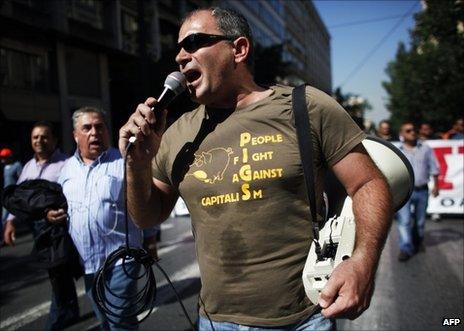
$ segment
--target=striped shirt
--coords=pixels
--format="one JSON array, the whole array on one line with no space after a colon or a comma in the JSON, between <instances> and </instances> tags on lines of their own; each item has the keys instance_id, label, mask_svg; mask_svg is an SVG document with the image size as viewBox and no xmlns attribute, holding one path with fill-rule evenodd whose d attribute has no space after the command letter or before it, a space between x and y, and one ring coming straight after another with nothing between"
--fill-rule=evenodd
<instances>
[{"instance_id":1,"label":"striped shirt","mask_svg":"<svg viewBox=\"0 0 464 331\"><path fill-rule=\"evenodd\" d=\"M85 269L86 274L95 273L105 261L106 257L125 243L125 224L123 190L123 176L124 164L119 151L114 148L110 148L104 152L91 165L85 165L77 151L65 164L58 181L62 185L68 204L69 226L69 232L79 253ZM129 218L129 242L131 247L142 247L142 231L135 226Z\"/></svg>"},{"instance_id":2,"label":"striped shirt","mask_svg":"<svg viewBox=\"0 0 464 331\"><path fill-rule=\"evenodd\" d=\"M411 149L405 147L402 143L399 148L407 158L411 164L413 169L415 180L414 187L420 187L428 184L430 176L434 176L439 174L439 170L436 158L431 147L430 147L425 143L417 140L417 145Z\"/></svg>"}]
</instances>

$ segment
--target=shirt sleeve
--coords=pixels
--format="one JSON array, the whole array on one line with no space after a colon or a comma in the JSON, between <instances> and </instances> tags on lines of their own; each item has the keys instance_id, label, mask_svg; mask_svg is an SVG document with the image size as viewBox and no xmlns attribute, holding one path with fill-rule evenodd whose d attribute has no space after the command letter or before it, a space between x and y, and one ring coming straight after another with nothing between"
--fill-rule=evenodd
<instances>
[{"instance_id":1,"label":"shirt sleeve","mask_svg":"<svg viewBox=\"0 0 464 331\"><path fill-rule=\"evenodd\" d=\"M429 148L428 151L429 156L428 158L430 173L430 175L435 176L439 175L439 169L438 162L436 158L432 148Z\"/></svg>"},{"instance_id":2,"label":"shirt sleeve","mask_svg":"<svg viewBox=\"0 0 464 331\"><path fill-rule=\"evenodd\" d=\"M62 186L64 181L65 173L64 168L65 167L61 168L60 175L58 177L56 182Z\"/></svg>"},{"instance_id":3,"label":"shirt sleeve","mask_svg":"<svg viewBox=\"0 0 464 331\"><path fill-rule=\"evenodd\" d=\"M172 185L169 179L169 177L165 171L165 167L167 154L166 146L161 141L161 145L159 150L154 159L153 157L152 164L152 176L157 179L168 185Z\"/></svg>"},{"instance_id":4,"label":"shirt sleeve","mask_svg":"<svg viewBox=\"0 0 464 331\"><path fill-rule=\"evenodd\" d=\"M22 172L23 166L22 167L21 163L18 162L17 164L16 171L16 176L19 180L19 178Z\"/></svg>"},{"instance_id":5,"label":"shirt sleeve","mask_svg":"<svg viewBox=\"0 0 464 331\"><path fill-rule=\"evenodd\" d=\"M168 165L170 164L169 158L172 151L172 146L170 145L170 141L174 140L178 132L178 120L169 127L163 135L158 152L152 161L152 177L155 178L168 185L173 186L171 175L171 172Z\"/></svg>"},{"instance_id":6,"label":"shirt sleeve","mask_svg":"<svg viewBox=\"0 0 464 331\"><path fill-rule=\"evenodd\" d=\"M351 150L365 139L366 135L353 120L343 107L337 103L334 99L325 93L316 89L310 87L306 92L309 103L309 114L314 132L319 142L321 151L327 163L331 167L345 157Z\"/></svg>"},{"instance_id":7,"label":"shirt sleeve","mask_svg":"<svg viewBox=\"0 0 464 331\"><path fill-rule=\"evenodd\" d=\"M21 170L19 177L16 183L17 185L21 183L26 180L27 176L28 168L30 167L30 163L28 162Z\"/></svg>"},{"instance_id":8,"label":"shirt sleeve","mask_svg":"<svg viewBox=\"0 0 464 331\"><path fill-rule=\"evenodd\" d=\"M25 163L27 164L23 168L20 163L19 166L17 168L17 172L19 175L16 185L17 185L25 181L27 174L27 168L29 165L29 163ZM9 212L6 217L5 222L12 221L16 218L15 215L14 215Z\"/></svg>"}]
</instances>

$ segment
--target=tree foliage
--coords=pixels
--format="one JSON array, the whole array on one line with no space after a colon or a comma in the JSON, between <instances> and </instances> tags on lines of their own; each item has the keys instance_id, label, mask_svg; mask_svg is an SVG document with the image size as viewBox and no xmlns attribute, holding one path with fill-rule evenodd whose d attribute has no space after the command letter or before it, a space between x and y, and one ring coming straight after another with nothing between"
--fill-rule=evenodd
<instances>
[{"instance_id":1,"label":"tree foliage","mask_svg":"<svg viewBox=\"0 0 464 331\"><path fill-rule=\"evenodd\" d=\"M402 121L429 122L438 131L447 130L455 119L462 115L464 101L464 2L454 0L443 0L439 1L425 0L426 8L415 16L416 26L410 33L411 40L408 48L404 43L399 44L395 60L388 64L386 72L391 81L382 83L389 97L387 107L391 114L392 125L397 128Z\"/></svg>"},{"instance_id":2,"label":"tree foliage","mask_svg":"<svg viewBox=\"0 0 464 331\"><path fill-rule=\"evenodd\" d=\"M338 103L343 106L343 107L349 114L362 130L366 129L364 126L364 116L365 112L372 109L372 107L368 100L358 95L351 93L346 93L346 94L342 92L340 87L337 87L334 92L333 96Z\"/></svg>"}]
</instances>

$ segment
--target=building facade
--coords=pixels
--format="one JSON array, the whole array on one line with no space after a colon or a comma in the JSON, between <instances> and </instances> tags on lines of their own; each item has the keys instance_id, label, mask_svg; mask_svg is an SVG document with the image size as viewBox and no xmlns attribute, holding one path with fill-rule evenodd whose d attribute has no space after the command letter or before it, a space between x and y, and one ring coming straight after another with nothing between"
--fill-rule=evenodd
<instances>
[{"instance_id":1,"label":"building facade","mask_svg":"<svg viewBox=\"0 0 464 331\"><path fill-rule=\"evenodd\" d=\"M57 125L61 148L71 154L74 148L71 117L73 110L83 106L94 106L108 111L108 122L114 143L116 143L118 129L126 120L137 104L144 101L147 96L154 95L160 90L167 74L177 69L174 59L176 52L177 36L181 18L188 12L196 8L214 5L231 7L241 12L249 20L256 42L265 47L282 44L283 48L282 58L291 64L291 75L281 78L294 85L304 81L330 93L331 87L330 60L330 37L311 1L307 0L284 1L279 0L108 0L5 0L0 2L1 35L0 40L0 147L9 146L24 160L31 156L29 137L32 123L39 120L47 120ZM178 109L192 109L186 96L175 101Z\"/></svg>"},{"instance_id":2,"label":"building facade","mask_svg":"<svg viewBox=\"0 0 464 331\"><path fill-rule=\"evenodd\" d=\"M304 82L316 87L330 94L332 90L330 36L327 29L313 4L310 0L221 0L219 4L237 10L245 16L250 24L255 41L263 47L267 47L278 44L282 45L282 59L290 64L288 77L283 77L283 82L293 85L297 85Z\"/></svg>"},{"instance_id":3,"label":"building facade","mask_svg":"<svg viewBox=\"0 0 464 331\"><path fill-rule=\"evenodd\" d=\"M109 115L107 119L110 130L114 133L123 119L127 119L128 108L143 92L148 96L149 88L159 80L143 80L150 72L150 64L156 63L161 57L160 31L156 1L119 0L115 1L79 0L43 0L5 0L0 3L0 19L2 23L2 34L0 40L0 143L11 147L25 159L29 152L29 131L33 121L46 120L57 125L61 146L68 154L73 151L71 115L74 110L83 106L93 106L106 110Z\"/></svg>"},{"instance_id":4,"label":"building facade","mask_svg":"<svg viewBox=\"0 0 464 331\"><path fill-rule=\"evenodd\" d=\"M331 66L331 59L330 36L327 29L312 2L303 0L301 1L283 1L285 8L284 12L286 25L286 47L284 51L284 59L295 64L295 75L303 80L307 83L316 87L330 94L332 91Z\"/></svg>"}]
</instances>

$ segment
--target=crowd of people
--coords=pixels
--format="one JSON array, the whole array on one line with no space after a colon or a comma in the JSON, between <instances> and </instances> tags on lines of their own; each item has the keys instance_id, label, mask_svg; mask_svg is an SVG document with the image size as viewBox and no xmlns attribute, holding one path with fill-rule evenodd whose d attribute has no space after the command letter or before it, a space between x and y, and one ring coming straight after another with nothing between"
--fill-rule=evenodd
<instances>
[{"instance_id":1,"label":"crowd of people","mask_svg":"<svg viewBox=\"0 0 464 331\"><path fill-rule=\"evenodd\" d=\"M390 121L386 120L381 120L375 133L376 136L387 141L398 141L401 143L399 148L407 158L412 166L415 178L414 189L411 197L405 205L396 215L399 238L399 245L400 249L398 257L399 261L404 262L408 260L416 253L425 251L424 238L426 214L429 196L430 194L435 197L439 195L438 177L439 173L439 165L435 156L432 150L427 144L428 140L464 140L464 126L462 118L457 118L449 130L445 132L435 132L431 124L426 122L416 123L406 121L401 124L398 136L393 132ZM433 213L429 216L433 221L437 222L441 220L441 214ZM432 177L433 186L430 189L428 184Z\"/></svg>"},{"instance_id":2,"label":"crowd of people","mask_svg":"<svg viewBox=\"0 0 464 331\"><path fill-rule=\"evenodd\" d=\"M436 132L431 124L426 122L415 123L418 136L422 141L439 139L446 140L450 139L453 140L460 140L464 139L464 122L463 118L459 118L455 120L450 129L444 132ZM388 141L396 141L400 140L401 136L394 133L389 120L385 119L380 121L374 134L378 137Z\"/></svg>"},{"instance_id":3,"label":"crowd of people","mask_svg":"<svg viewBox=\"0 0 464 331\"><path fill-rule=\"evenodd\" d=\"M160 223L168 217L179 195L183 197L189 208L196 245L202 283L200 295L198 329L203 330L238 330L249 325L258 330L277 328L307 330L334 330L336 318L356 318L367 308L374 289L374 279L379 260L392 220L391 194L386 181L363 147L362 142L366 135L331 97L312 87L306 87L307 111L311 117L318 219L310 219L291 106L292 88L285 86L260 87L252 78L253 44L248 24L243 16L231 10L213 8L194 11L185 17L179 31L179 51L175 60L186 77L189 94L200 106L192 112L185 114L165 131L165 111L157 118L151 109L157 102L153 97L139 105L119 132L119 150L109 146L109 134L102 110L86 106L75 111L72 117L76 150L70 157L60 152L53 125L42 121L32 126L31 141L34 156L22 169L10 149L0 150L5 178L4 185L21 184L32 179L44 179L60 184L68 207L47 209L43 218L30 223L35 238L51 224L65 223L78 253L84 276L86 292L90 294L96 273L110 253L124 243L123 158L130 137L136 136L136 144L127 154L127 199L130 218L128 234L131 247L146 247L156 259L156 233ZM322 215L323 173L330 167L353 200L357 243L351 258L344 261L334 270L317 303L309 301L304 291L301 274L312 239L308 224L318 223ZM410 200L399 213L400 261L405 261L422 248L425 213L423 207L430 175L436 179L438 172L432 151L422 140L436 138L430 125L423 122L418 133L413 123L402 123L398 136L393 135L389 121L381 121L376 134L387 141L401 140L402 150L413 166L416 177L414 192ZM73 276L65 269L49 270L52 293L48 330L58 330L75 321L79 314ZM115 266L108 285L122 297L136 296L135 275L140 271L135 263ZM89 296L103 330L138 329L100 311ZM5 212L3 236L6 245L15 245L15 216ZM463 139L463 124L460 118L442 139ZM416 207L418 231L413 236L410 221L411 204ZM261 178L253 169L273 169L274 178ZM214 161L224 165L218 173L210 173L207 165ZM112 305L124 307L123 299L112 298ZM427 157L426 166L416 161L418 157ZM439 194L436 184L431 194Z\"/></svg>"},{"instance_id":4,"label":"crowd of people","mask_svg":"<svg viewBox=\"0 0 464 331\"><path fill-rule=\"evenodd\" d=\"M462 118L457 118L449 130L445 132L435 132L431 124L426 122L416 123L406 121L401 124L397 135L393 132L390 121L385 119L379 122L377 129L375 131L376 136L387 141L393 142L397 141L401 143L400 149L406 156L410 162L414 170L415 180L414 190L410 199L406 204L396 215L400 244L400 249L398 257L399 261L408 261L415 253L424 251L425 247L423 243L426 215L429 194L435 197L439 194L438 180L439 166L435 156L433 152L426 142L429 140L464 140L464 126ZM432 213L430 219L437 222L441 220L441 215L437 213ZM430 193L428 184L431 177L432 178L433 186Z\"/></svg>"},{"instance_id":5,"label":"crowd of people","mask_svg":"<svg viewBox=\"0 0 464 331\"><path fill-rule=\"evenodd\" d=\"M96 108L84 107L73 112L73 134L76 145L75 153L69 157L58 149L58 141L53 124L46 122L38 122L33 125L31 132L31 144L34 154L22 169L19 162L15 161L11 150L3 149L0 153L4 167L4 185L20 185L31 180L41 179L60 184L67 203L67 208L47 208L43 218L25 222L31 229L36 246L39 238L49 231L53 224L65 224L79 255L79 263L82 267L82 272L77 274L70 264L76 261L68 261L58 264L47 266L51 287L51 303L46 330L61 330L79 319L79 309L74 278L84 275L85 288L103 330L117 330L119 321L114 319L115 323L111 324L106 316L100 312L91 295L92 284L96 273L104 263L106 257L125 242L125 226L123 192L123 161L118 150L109 146L109 133L106 125L104 112ZM119 296L127 298L135 295L138 268L133 262L124 264L125 272L121 264L116 265L107 281L113 292ZM159 227L155 226L141 231L129 220L129 240L131 247L144 247L157 260L156 238ZM6 245L14 246L16 227L21 220L4 209L4 219L3 240ZM115 297L112 303L118 306L127 306L127 302L122 302ZM132 278L125 276L126 271L131 274Z\"/></svg>"}]
</instances>

